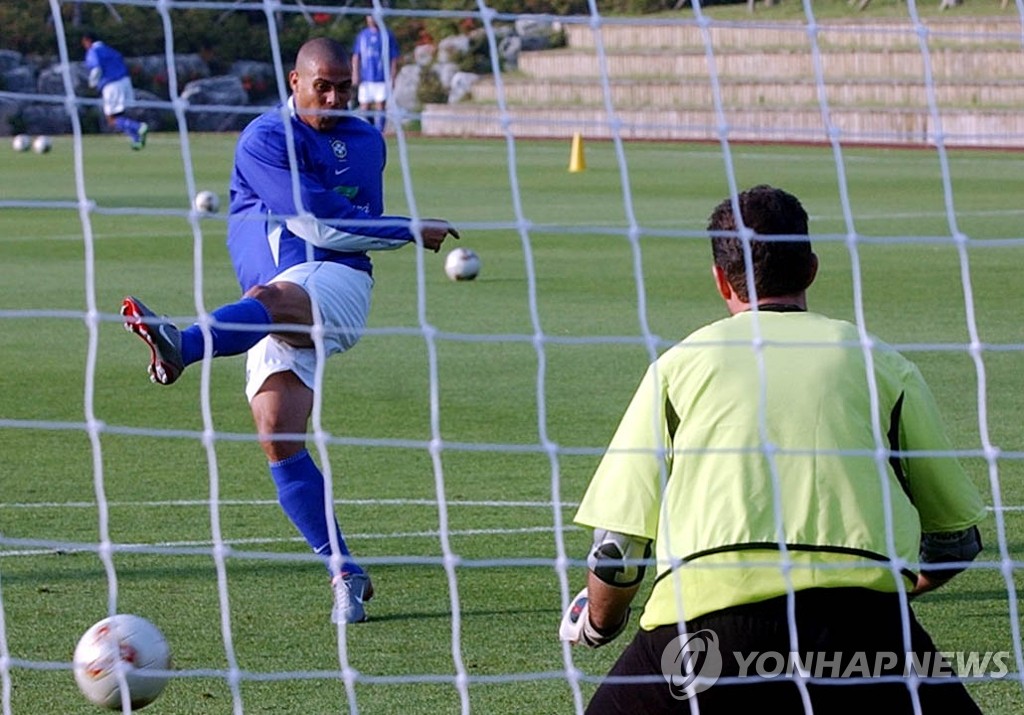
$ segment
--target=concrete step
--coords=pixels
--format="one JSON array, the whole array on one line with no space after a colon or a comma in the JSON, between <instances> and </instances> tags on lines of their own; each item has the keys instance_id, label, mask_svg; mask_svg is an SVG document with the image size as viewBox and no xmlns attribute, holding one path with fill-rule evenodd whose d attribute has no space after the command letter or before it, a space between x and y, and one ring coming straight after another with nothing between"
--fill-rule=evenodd
<instances>
[{"instance_id":1,"label":"concrete step","mask_svg":"<svg viewBox=\"0 0 1024 715\"><path fill-rule=\"evenodd\" d=\"M844 143L895 145L901 144L918 145L936 143L940 129L945 146L1004 147L1024 147L1024 113L1017 110L943 110L936 119L926 111L907 109L863 109L833 108L830 113L831 130L826 128L821 112L814 108L747 108L726 110L722 125L712 109L659 110L653 109L620 110L612 118L599 108L512 107L504 117L496 107L463 104L459 105L426 105L421 114L421 132L428 136L453 136L504 137L507 133L516 138L569 138L578 131L586 138L610 138L618 134L622 139L719 141L724 134L731 141L823 143L835 138Z\"/></svg>"},{"instance_id":2,"label":"concrete step","mask_svg":"<svg viewBox=\"0 0 1024 715\"><path fill-rule=\"evenodd\" d=\"M603 60L596 52L571 49L524 53L519 58L519 70L527 75L539 78L600 78L603 66L610 78L682 79L710 77L708 59L703 51L632 51L604 55ZM854 78L893 78L920 79L925 76L925 59L921 52L900 50L871 52L845 50L820 53L821 70L826 81L839 81ZM1020 50L981 50L961 51L941 49L930 52L929 61L932 77L937 80L970 80L1019 79L1024 77L1024 53ZM714 71L718 77L757 79L764 81L816 77L814 54L807 51L765 52L724 51L714 53Z\"/></svg>"},{"instance_id":3,"label":"concrete step","mask_svg":"<svg viewBox=\"0 0 1024 715\"><path fill-rule=\"evenodd\" d=\"M879 20L867 22L832 20L820 21L816 26L818 44L824 48L855 48L859 50L917 48L923 35L933 47L960 46L981 48L1020 47L1023 39L1020 18L1008 16L983 19L929 19L916 26L907 19ZM684 11L676 18L625 18L603 17L596 27L588 19L564 24L569 48L594 49L600 43L608 53L629 49L676 49L705 47L705 36L691 11ZM762 22L754 15L749 20L724 22L710 21L706 33L714 49L775 50L788 47L810 48L809 24L804 22Z\"/></svg>"},{"instance_id":4,"label":"concrete step","mask_svg":"<svg viewBox=\"0 0 1024 715\"><path fill-rule=\"evenodd\" d=\"M905 20L867 24L830 21L817 25L811 35L805 23L712 22L704 33L687 12L679 20L604 17L598 22L567 23L568 49L523 53L519 59L520 74L503 76L505 114L498 111L496 85L485 78L473 88L473 101L455 105L427 105L421 115L421 130L426 135L457 136L571 137L576 131L593 138L635 139L822 143L835 139L852 144L927 144L939 141L951 146L1024 147L1024 60L1022 26L1015 19L928 21L917 28ZM819 76L828 106L828 127L820 109ZM721 118L714 111L713 86L719 89L723 110ZM929 78L938 110L932 115L926 83ZM605 83L614 114L605 112ZM928 55L921 54L921 39L926 40ZM710 60L704 42L708 39L713 53Z\"/></svg>"},{"instance_id":5,"label":"concrete step","mask_svg":"<svg viewBox=\"0 0 1024 715\"><path fill-rule=\"evenodd\" d=\"M616 109L710 107L714 101L712 84L708 81L616 80L608 84L612 103ZM825 97L830 106L926 108L929 102L925 84L919 80L853 80L826 83ZM510 105L565 106L581 106L602 107L605 102L605 85L597 79L561 80L540 81L505 77L502 84L505 102ZM793 106L816 105L819 101L818 86L808 78L782 80L720 80L719 85L721 100L726 107ZM985 82L940 81L934 84L935 101L941 107L974 107L1007 108L1024 106L1024 82L1017 80L994 80ZM472 89L473 102L498 103L497 84L490 79L479 81Z\"/></svg>"}]
</instances>

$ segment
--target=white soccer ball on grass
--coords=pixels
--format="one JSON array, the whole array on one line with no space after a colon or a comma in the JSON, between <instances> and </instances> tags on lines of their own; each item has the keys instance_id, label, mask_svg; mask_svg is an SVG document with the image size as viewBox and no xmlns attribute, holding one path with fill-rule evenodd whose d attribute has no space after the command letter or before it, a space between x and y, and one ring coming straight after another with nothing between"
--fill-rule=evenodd
<instances>
[{"instance_id":1,"label":"white soccer ball on grass","mask_svg":"<svg viewBox=\"0 0 1024 715\"><path fill-rule=\"evenodd\" d=\"M194 206L197 211L204 214L211 214L216 213L219 209L220 201L219 197L215 192L204 190L197 193L194 200Z\"/></svg>"},{"instance_id":2,"label":"white soccer ball on grass","mask_svg":"<svg viewBox=\"0 0 1024 715\"><path fill-rule=\"evenodd\" d=\"M37 154L44 154L49 152L52 147L52 140L49 136L43 135L39 135L34 138L32 142L32 150Z\"/></svg>"},{"instance_id":3,"label":"white soccer ball on grass","mask_svg":"<svg viewBox=\"0 0 1024 715\"><path fill-rule=\"evenodd\" d=\"M32 145L32 138L26 134L19 134L14 137L12 141L12 147L14 151L21 152L28 151Z\"/></svg>"},{"instance_id":4,"label":"white soccer ball on grass","mask_svg":"<svg viewBox=\"0 0 1024 715\"><path fill-rule=\"evenodd\" d=\"M74 677L81 692L93 704L113 710L122 710L121 674L133 710L139 709L153 702L165 688L169 676L153 671L168 671L171 666L170 650L166 640L158 628L146 619L136 615L120 614L104 619L91 626L80 639L74 651L73 660Z\"/></svg>"},{"instance_id":5,"label":"white soccer ball on grass","mask_svg":"<svg viewBox=\"0 0 1024 715\"><path fill-rule=\"evenodd\" d=\"M445 260L444 270L449 279L456 281L474 280L481 270L481 261L479 257L473 250L459 246L448 253Z\"/></svg>"}]
</instances>

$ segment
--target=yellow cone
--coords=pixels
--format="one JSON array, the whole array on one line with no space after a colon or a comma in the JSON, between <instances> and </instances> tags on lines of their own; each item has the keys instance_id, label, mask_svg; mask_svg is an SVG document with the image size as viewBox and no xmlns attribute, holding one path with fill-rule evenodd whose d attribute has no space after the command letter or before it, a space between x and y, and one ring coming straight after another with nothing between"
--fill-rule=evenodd
<instances>
[{"instance_id":1,"label":"yellow cone","mask_svg":"<svg viewBox=\"0 0 1024 715\"><path fill-rule=\"evenodd\" d=\"M576 132L573 136L571 148L571 153L568 171L572 173L580 172L586 170L586 164L584 155L583 140L582 136L580 132Z\"/></svg>"}]
</instances>

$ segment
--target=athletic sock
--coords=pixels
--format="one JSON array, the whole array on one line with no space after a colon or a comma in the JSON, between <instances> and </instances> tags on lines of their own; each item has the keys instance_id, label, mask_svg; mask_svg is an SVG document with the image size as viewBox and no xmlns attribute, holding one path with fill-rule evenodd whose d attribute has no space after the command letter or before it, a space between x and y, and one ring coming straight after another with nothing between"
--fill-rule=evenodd
<instances>
[{"instance_id":1,"label":"athletic sock","mask_svg":"<svg viewBox=\"0 0 1024 715\"><path fill-rule=\"evenodd\" d=\"M211 325L210 330L212 338L214 356L228 356L244 353L269 333L272 322L272 318L266 307L258 299L247 297L237 302L220 307L211 313L211 317L219 323L237 324L258 326L251 330ZM201 328L197 323L181 331L181 353L184 364L188 365L203 359L204 340Z\"/></svg>"},{"instance_id":2,"label":"athletic sock","mask_svg":"<svg viewBox=\"0 0 1024 715\"><path fill-rule=\"evenodd\" d=\"M330 540L327 522L325 518L324 482L322 474L310 456L308 449L281 461L270 463L270 471L277 487L279 504L302 534L314 552L324 557L328 567L331 554ZM341 557L345 557L342 569L345 573L363 573L362 569L350 559L350 553L336 520L332 519L332 525L336 533Z\"/></svg>"},{"instance_id":3,"label":"athletic sock","mask_svg":"<svg viewBox=\"0 0 1024 715\"><path fill-rule=\"evenodd\" d=\"M115 118L115 127L121 132L127 134L134 139L138 139L138 131L140 124L137 120L122 116Z\"/></svg>"}]
</instances>

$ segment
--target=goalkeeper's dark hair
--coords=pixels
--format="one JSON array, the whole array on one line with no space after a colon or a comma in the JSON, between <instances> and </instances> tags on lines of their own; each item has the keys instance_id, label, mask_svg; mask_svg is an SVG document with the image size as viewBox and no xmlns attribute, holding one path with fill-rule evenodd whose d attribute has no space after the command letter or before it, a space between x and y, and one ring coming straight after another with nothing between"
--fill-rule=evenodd
<instances>
[{"instance_id":1,"label":"goalkeeper's dark hair","mask_svg":"<svg viewBox=\"0 0 1024 715\"><path fill-rule=\"evenodd\" d=\"M759 185L740 193L736 198L744 226L755 234L750 241L756 293L759 299L796 294L806 289L814 278L814 257L808 234L808 217L799 200L789 192L767 185ZM749 301L743 244L738 234L739 226L735 216L731 198L727 198L714 209L708 222L714 263L722 270L740 299ZM766 236L780 237L765 240Z\"/></svg>"}]
</instances>

